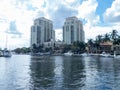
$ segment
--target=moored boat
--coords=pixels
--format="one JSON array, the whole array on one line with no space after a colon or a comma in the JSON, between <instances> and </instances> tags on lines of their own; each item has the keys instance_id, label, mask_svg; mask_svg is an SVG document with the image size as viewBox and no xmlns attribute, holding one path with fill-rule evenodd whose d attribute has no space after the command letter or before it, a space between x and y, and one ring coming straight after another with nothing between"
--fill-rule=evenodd
<instances>
[{"instance_id":1,"label":"moored boat","mask_svg":"<svg viewBox=\"0 0 120 90\"><path fill-rule=\"evenodd\" d=\"M120 55L116 55L116 52L114 50L114 58L119 59L120 59Z\"/></svg>"},{"instance_id":2,"label":"moored boat","mask_svg":"<svg viewBox=\"0 0 120 90\"><path fill-rule=\"evenodd\" d=\"M74 54L70 51L67 52L63 54L66 56L72 56Z\"/></svg>"},{"instance_id":3,"label":"moored boat","mask_svg":"<svg viewBox=\"0 0 120 90\"><path fill-rule=\"evenodd\" d=\"M79 55L83 56L88 56L88 54L86 53L83 53Z\"/></svg>"},{"instance_id":4,"label":"moored boat","mask_svg":"<svg viewBox=\"0 0 120 90\"><path fill-rule=\"evenodd\" d=\"M103 53L99 55L102 57L112 57L112 55L108 53L103 52Z\"/></svg>"},{"instance_id":5,"label":"moored boat","mask_svg":"<svg viewBox=\"0 0 120 90\"><path fill-rule=\"evenodd\" d=\"M120 59L120 55L116 55L118 56L114 56L114 58L119 59Z\"/></svg>"},{"instance_id":6,"label":"moored boat","mask_svg":"<svg viewBox=\"0 0 120 90\"><path fill-rule=\"evenodd\" d=\"M3 52L1 50L0 52L0 57L2 57L3 56Z\"/></svg>"},{"instance_id":7,"label":"moored boat","mask_svg":"<svg viewBox=\"0 0 120 90\"><path fill-rule=\"evenodd\" d=\"M3 51L3 57L11 57L12 56L11 51L10 51L6 49Z\"/></svg>"},{"instance_id":8,"label":"moored boat","mask_svg":"<svg viewBox=\"0 0 120 90\"><path fill-rule=\"evenodd\" d=\"M12 55L11 51L7 49L7 41L8 39L6 34L6 46L4 50L3 51L3 57L11 57Z\"/></svg>"}]
</instances>

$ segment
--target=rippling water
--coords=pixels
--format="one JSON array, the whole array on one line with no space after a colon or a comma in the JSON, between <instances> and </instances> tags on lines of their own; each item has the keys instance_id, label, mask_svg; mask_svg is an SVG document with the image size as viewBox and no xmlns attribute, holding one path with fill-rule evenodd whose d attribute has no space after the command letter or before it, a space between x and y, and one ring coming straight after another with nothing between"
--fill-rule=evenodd
<instances>
[{"instance_id":1,"label":"rippling water","mask_svg":"<svg viewBox=\"0 0 120 90\"><path fill-rule=\"evenodd\" d=\"M51 56L36 58L37 57L32 57L28 55L15 55L10 58L8 58L0 57L0 90L119 90L120 88L120 60L115 59L111 58L95 57L75 57L55 56Z\"/></svg>"}]
</instances>

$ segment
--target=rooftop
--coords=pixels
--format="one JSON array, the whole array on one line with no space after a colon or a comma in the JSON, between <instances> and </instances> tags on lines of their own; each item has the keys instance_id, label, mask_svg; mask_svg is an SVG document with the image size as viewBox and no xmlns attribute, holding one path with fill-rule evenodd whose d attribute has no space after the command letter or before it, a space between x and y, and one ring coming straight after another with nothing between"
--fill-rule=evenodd
<instances>
[{"instance_id":1,"label":"rooftop","mask_svg":"<svg viewBox=\"0 0 120 90\"><path fill-rule=\"evenodd\" d=\"M113 43L109 41L105 42L99 44L101 45L113 45Z\"/></svg>"}]
</instances>

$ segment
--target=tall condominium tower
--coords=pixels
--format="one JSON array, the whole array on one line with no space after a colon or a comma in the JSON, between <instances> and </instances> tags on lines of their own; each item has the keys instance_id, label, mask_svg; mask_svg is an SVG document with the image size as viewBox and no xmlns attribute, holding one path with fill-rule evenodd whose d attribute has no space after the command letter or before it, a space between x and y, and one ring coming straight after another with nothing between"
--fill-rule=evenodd
<instances>
[{"instance_id":1,"label":"tall condominium tower","mask_svg":"<svg viewBox=\"0 0 120 90\"><path fill-rule=\"evenodd\" d=\"M52 21L47 19L43 17L39 18L38 18L34 20L34 24L35 25L31 26L31 46L34 44L38 45L38 46L43 44L45 42L52 41L50 40L54 41L55 39L55 31L53 29L53 22Z\"/></svg>"},{"instance_id":2,"label":"tall condominium tower","mask_svg":"<svg viewBox=\"0 0 120 90\"><path fill-rule=\"evenodd\" d=\"M85 37L83 27L82 21L81 23L80 19L79 21L77 17L70 17L66 18L66 21L64 22L63 31L63 40L64 44L72 44L73 42L80 41L84 42L85 41Z\"/></svg>"}]
</instances>

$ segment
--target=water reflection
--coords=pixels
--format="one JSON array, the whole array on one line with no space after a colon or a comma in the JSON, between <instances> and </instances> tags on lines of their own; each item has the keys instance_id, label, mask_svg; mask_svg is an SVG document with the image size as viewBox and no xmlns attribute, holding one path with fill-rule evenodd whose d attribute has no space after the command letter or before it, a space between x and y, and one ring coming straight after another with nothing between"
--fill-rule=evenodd
<instances>
[{"instance_id":1,"label":"water reflection","mask_svg":"<svg viewBox=\"0 0 120 90\"><path fill-rule=\"evenodd\" d=\"M64 86L65 88L74 89L78 89L84 86L86 84L84 84L86 76L85 74L84 65L84 60L83 62L82 58L74 57L64 57L64 61L63 59L64 64L64 68L63 73L64 71L64 77L63 75L64 79Z\"/></svg>"},{"instance_id":2,"label":"water reflection","mask_svg":"<svg viewBox=\"0 0 120 90\"><path fill-rule=\"evenodd\" d=\"M82 59L81 57L81 59L77 57L76 58L74 57L64 57L59 56L55 57L51 57L43 58L36 59L38 58L32 58L30 67L31 71L31 81L30 79L32 87L30 88L35 89L47 89L45 88L52 89L64 89L62 88L67 89L73 89L77 88L76 89L84 86L85 79L86 75L85 77L84 62Z\"/></svg>"},{"instance_id":3,"label":"water reflection","mask_svg":"<svg viewBox=\"0 0 120 90\"><path fill-rule=\"evenodd\" d=\"M31 85L30 89L34 90L38 89L42 89L52 86L52 85L54 82L54 74L55 76L54 71L54 67L55 65L53 61L52 62L52 58L48 57L47 58L43 58L35 59L37 58L32 58L30 67L31 73L30 72L31 80L30 81Z\"/></svg>"},{"instance_id":4,"label":"water reflection","mask_svg":"<svg viewBox=\"0 0 120 90\"><path fill-rule=\"evenodd\" d=\"M34 58L30 56L26 55L16 55L10 58L0 58L0 90L119 90L120 86L120 60L111 58L106 58L94 56L90 57L74 57L56 56L42 57L38 58Z\"/></svg>"}]
</instances>

